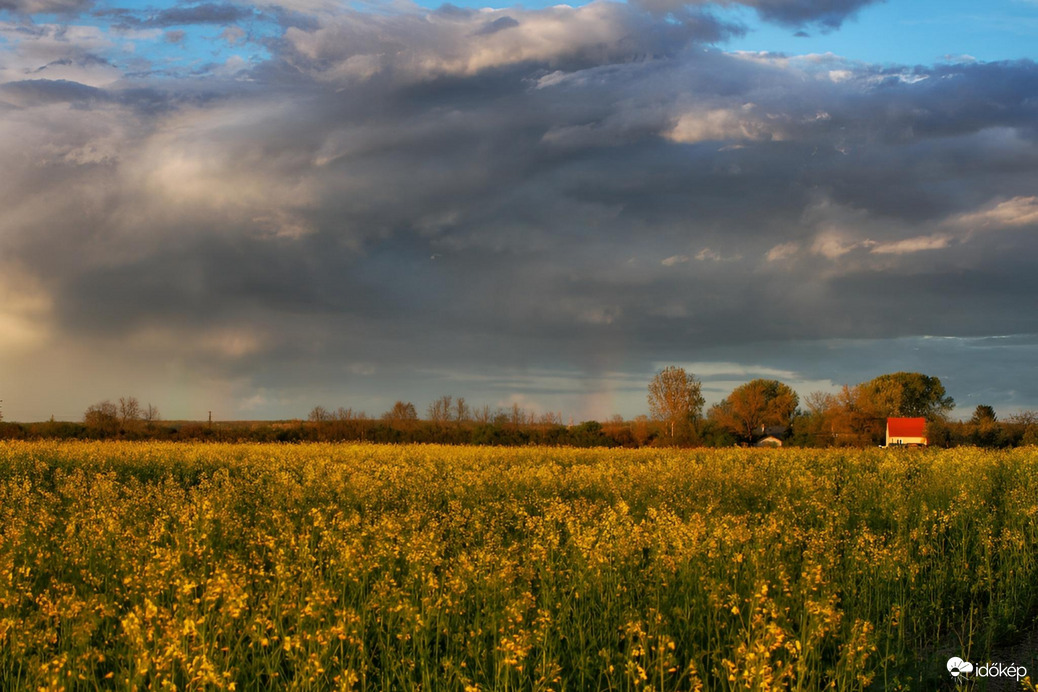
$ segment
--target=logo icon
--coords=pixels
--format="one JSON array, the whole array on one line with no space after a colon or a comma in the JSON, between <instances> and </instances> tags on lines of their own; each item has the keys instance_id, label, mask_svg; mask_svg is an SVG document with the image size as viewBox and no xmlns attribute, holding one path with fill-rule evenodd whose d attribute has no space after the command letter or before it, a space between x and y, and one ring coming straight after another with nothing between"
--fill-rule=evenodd
<instances>
[{"instance_id":1,"label":"logo icon","mask_svg":"<svg viewBox=\"0 0 1038 692\"><path fill-rule=\"evenodd\" d=\"M958 657L951 657L947 663L947 669L954 678L958 678L960 675L972 673L975 670L973 664Z\"/></svg>"}]
</instances>

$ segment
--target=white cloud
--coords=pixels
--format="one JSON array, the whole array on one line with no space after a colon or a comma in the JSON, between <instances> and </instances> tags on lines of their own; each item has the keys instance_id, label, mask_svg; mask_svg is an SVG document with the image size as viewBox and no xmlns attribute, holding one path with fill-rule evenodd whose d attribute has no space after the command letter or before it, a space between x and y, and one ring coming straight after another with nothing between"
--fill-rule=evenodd
<instances>
[{"instance_id":1,"label":"white cloud","mask_svg":"<svg viewBox=\"0 0 1038 692\"><path fill-rule=\"evenodd\" d=\"M811 252L831 260L844 256L854 250L874 244L871 240L856 240L850 239L850 233L833 230L829 230L819 234L812 245Z\"/></svg>"},{"instance_id":2,"label":"white cloud","mask_svg":"<svg viewBox=\"0 0 1038 692\"><path fill-rule=\"evenodd\" d=\"M704 248L695 255L695 260L702 262L733 262L742 259L742 254L735 254L728 256L723 255L722 253L709 248Z\"/></svg>"},{"instance_id":3,"label":"white cloud","mask_svg":"<svg viewBox=\"0 0 1038 692\"><path fill-rule=\"evenodd\" d=\"M320 14L321 27L311 31L290 26L283 38L303 60L294 60L295 66L325 82L363 80L385 71L402 80L425 79L443 75L472 75L484 70L531 61L551 63L563 57L586 53L602 60L613 54L629 54L639 39L635 25L650 20L635 8L616 2L594 2L577 7L562 5L534 10L516 8L450 13L382 13L345 12ZM538 87L550 86L563 78L556 72L541 78ZM488 31L497 22L501 29Z\"/></svg>"},{"instance_id":4,"label":"white cloud","mask_svg":"<svg viewBox=\"0 0 1038 692\"><path fill-rule=\"evenodd\" d=\"M920 236L897 241L879 243L870 250L874 254L887 254L896 255L909 254L923 251L940 249L948 247L951 239L946 235L937 234L926 236Z\"/></svg>"},{"instance_id":5,"label":"white cloud","mask_svg":"<svg viewBox=\"0 0 1038 692\"><path fill-rule=\"evenodd\" d=\"M693 110L680 115L669 130L664 133L664 137L675 142L688 144L706 141L742 140L759 141L785 139L776 121L766 121L755 114L755 104L749 103L737 108L721 108L706 110Z\"/></svg>"},{"instance_id":6,"label":"white cloud","mask_svg":"<svg viewBox=\"0 0 1038 692\"><path fill-rule=\"evenodd\" d=\"M789 242L777 245L770 249L766 254L767 261L772 262L787 259L795 255L799 250L799 244L795 242Z\"/></svg>"},{"instance_id":7,"label":"white cloud","mask_svg":"<svg viewBox=\"0 0 1038 692\"><path fill-rule=\"evenodd\" d=\"M668 267L689 262L691 258L683 254L681 255L676 255L670 256L662 260L661 264Z\"/></svg>"},{"instance_id":8,"label":"white cloud","mask_svg":"<svg viewBox=\"0 0 1038 692\"><path fill-rule=\"evenodd\" d=\"M679 366L701 378L718 378L728 376L743 378L770 378L784 380L796 379L800 376L794 371L756 364L750 364L722 361L702 361L679 364ZM659 369L673 364L665 363L657 363L655 368Z\"/></svg>"},{"instance_id":9,"label":"white cloud","mask_svg":"<svg viewBox=\"0 0 1038 692\"><path fill-rule=\"evenodd\" d=\"M107 86L122 78L122 70L97 56L115 47L115 42L99 27L80 25L34 24L30 28L18 23L0 22L0 45L3 49L0 64L0 83L32 79L65 80L96 87Z\"/></svg>"},{"instance_id":10,"label":"white cloud","mask_svg":"<svg viewBox=\"0 0 1038 692\"><path fill-rule=\"evenodd\" d=\"M249 139L256 136L258 142L277 134L279 119L294 107L282 103L250 104L230 103L221 107L202 109L185 109L162 123L122 168L128 189L139 189L144 206L140 212L151 217L146 223L191 219L202 223L218 219L220 227L230 224L253 229L257 236L299 238L312 232L303 212L315 202L315 182L307 172L286 179L280 167L291 163L268 156Z\"/></svg>"},{"instance_id":11,"label":"white cloud","mask_svg":"<svg viewBox=\"0 0 1038 692\"><path fill-rule=\"evenodd\" d=\"M1038 223L1038 197L1032 196L1019 196L998 203L985 209L956 216L951 219L950 223L961 227L968 232L980 230L1018 227Z\"/></svg>"},{"instance_id":12,"label":"white cloud","mask_svg":"<svg viewBox=\"0 0 1038 692\"><path fill-rule=\"evenodd\" d=\"M542 89L561 84L565 82L569 76L569 74L560 70L556 70L539 78L536 84L536 89Z\"/></svg>"}]
</instances>

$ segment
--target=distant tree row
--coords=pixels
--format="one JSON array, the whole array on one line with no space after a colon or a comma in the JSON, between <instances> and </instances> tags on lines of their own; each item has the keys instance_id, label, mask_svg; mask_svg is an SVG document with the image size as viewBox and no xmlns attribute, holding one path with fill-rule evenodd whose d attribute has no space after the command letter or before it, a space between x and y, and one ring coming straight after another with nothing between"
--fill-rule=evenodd
<instances>
[{"instance_id":1,"label":"distant tree row","mask_svg":"<svg viewBox=\"0 0 1038 692\"><path fill-rule=\"evenodd\" d=\"M614 446L725 446L757 444L774 438L789 446L869 446L883 442L887 417L926 417L931 444L946 446L969 444L994 448L1038 443L1038 413L1028 412L999 420L990 406L978 406L970 420L961 422L947 420L955 404L938 377L906 372L886 374L860 384L842 387L838 392L812 392L802 399L787 385L774 379L754 379L735 388L729 395L705 412L701 380L677 366L661 369L649 383L647 401L650 415L624 421L619 415L606 422L586 421L578 425L564 425L562 413L551 412L538 414L515 404L505 409L470 405L463 396L444 395L430 403L421 419L413 402L399 401L377 418L351 408L314 406L305 420L271 422L163 423L154 404L143 405L133 396L91 405L84 414L82 424L54 422L20 424L0 422L0 437L128 438L287 441L355 440L377 442L431 442L452 444Z\"/></svg>"}]
</instances>

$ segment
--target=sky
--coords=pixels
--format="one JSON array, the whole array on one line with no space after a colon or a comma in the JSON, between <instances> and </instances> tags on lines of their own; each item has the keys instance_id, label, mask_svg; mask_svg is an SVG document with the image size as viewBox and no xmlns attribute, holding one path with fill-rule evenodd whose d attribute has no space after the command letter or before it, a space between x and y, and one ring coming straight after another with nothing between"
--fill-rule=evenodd
<instances>
[{"instance_id":1,"label":"sky","mask_svg":"<svg viewBox=\"0 0 1038 692\"><path fill-rule=\"evenodd\" d=\"M400 398L422 410L440 395L464 396L469 403L558 413L576 421L647 413L646 384L662 366L681 365L701 379L709 405L756 376L785 381L803 396L907 369L940 377L963 418L984 403L1004 415L1038 406L1038 25L1035 0L849 0L603 1L577 5L327 1L0 0L0 399L5 420L79 419L93 402L133 395L171 419L280 419L306 416L314 405L380 414Z\"/></svg>"}]
</instances>

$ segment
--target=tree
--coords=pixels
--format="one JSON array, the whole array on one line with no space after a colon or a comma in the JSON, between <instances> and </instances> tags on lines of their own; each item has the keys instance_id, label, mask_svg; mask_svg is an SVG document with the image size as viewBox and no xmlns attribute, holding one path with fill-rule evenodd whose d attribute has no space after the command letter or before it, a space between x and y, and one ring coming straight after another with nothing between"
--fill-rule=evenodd
<instances>
[{"instance_id":1,"label":"tree","mask_svg":"<svg viewBox=\"0 0 1038 692\"><path fill-rule=\"evenodd\" d=\"M701 383L691 374L676 366L669 366L656 373L648 387L648 402L652 418L665 424L669 432L669 438L674 439L688 428L693 427L701 416L704 399L701 393Z\"/></svg>"},{"instance_id":2,"label":"tree","mask_svg":"<svg viewBox=\"0 0 1038 692\"><path fill-rule=\"evenodd\" d=\"M477 423L483 425L487 425L491 424L495 417L495 412L491 409L489 405L485 404L474 410L474 417Z\"/></svg>"},{"instance_id":3,"label":"tree","mask_svg":"<svg viewBox=\"0 0 1038 692\"><path fill-rule=\"evenodd\" d=\"M836 428L836 422L839 405L836 396L830 393L821 391L815 391L808 394L804 399L806 411L794 421L794 425L799 436L804 438L803 444L811 446L835 445L838 435Z\"/></svg>"},{"instance_id":4,"label":"tree","mask_svg":"<svg viewBox=\"0 0 1038 692\"><path fill-rule=\"evenodd\" d=\"M1011 444L1009 432L1004 427L998 424L994 409L989 405L978 405L968 422L969 438L973 444L983 447L1005 447Z\"/></svg>"},{"instance_id":5,"label":"tree","mask_svg":"<svg viewBox=\"0 0 1038 692\"><path fill-rule=\"evenodd\" d=\"M318 405L312 409L308 416L308 420L312 422L319 423L327 422L333 420L332 414L325 409L325 407Z\"/></svg>"},{"instance_id":6,"label":"tree","mask_svg":"<svg viewBox=\"0 0 1038 692\"><path fill-rule=\"evenodd\" d=\"M387 421L396 423L417 421L418 417L414 405L408 402L397 401L390 410L383 414L382 418Z\"/></svg>"},{"instance_id":7,"label":"tree","mask_svg":"<svg viewBox=\"0 0 1038 692\"><path fill-rule=\"evenodd\" d=\"M438 425L445 425L450 419L452 415L453 403L453 396L445 394L430 404L427 410L428 419L432 422Z\"/></svg>"},{"instance_id":8,"label":"tree","mask_svg":"<svg viewBox=\"0 0 1038 692\"><path fill-rule=\"evenodd\" d=\"M334 420L341 422L357 420L362 420L366 418L366 414L362 411L355 412L352 408L347 408L340 406L333 415Z\"/></svg>"},{"instance_id":9,"label":"tree","mask_svg":"<svg viewBox=\"0 0 1038 692\"><path fill-rule=\"evenodd\" d=\"M637 446L645 446L651 439L653 434L650 425L650 421L647 415L641 414L636 417L633 422L631 427L632 435Z\"/></svg>"},{"instance_id":10,"label":"tree","mask_svg":"<svg viewBox=\"0 0 1038 692\"><path fill-rule=\"evenodd\" d=\"M527 423L528 419L532 418L532 414L529 414L515 401L508 412L508 421L513 428L517 429Z\"/></svg>"},{"instance_id":11,"label":"tree","mask_svg":"<svg viewBox=\"0 0 1038 692\"><path fill-rule=\"evenodd\" d=\"M119 425L119 410L117 406L110 401L106 400L105 401L89 406L84 415L84 422L87 426L105 434L112 434L118 431Z\"/></svg>"},{"instance_id":12,"label":"tree","mask_svg":"<svg viewBox=\"0 0 1038 692\"><path fill-rule=\"evenodd\" d=\"M836 396L836 406L832 413L832 424L834 435L838 436L837 444L845 445L869 445L883 442L887 417L898 414L890 414L881 409L870 392L867 383L852 386L844 385Z\"/></svg>"},{"instance_id":13,"label":"tree","mask_svg":"<svg viewBox=\"0 0 1038 692\"><path fill-rule=\"evenodd\" d=\"M142 413L143 420L150 424L158 421L161 419L159 411L157 407L150 403L149 403Z\"/></svg>"},{"instance_id":14,"label":"tree","mask_svg":"<svg viewBox=\"0 0 1038 692\"><path fill-rule=\"evenodd\" d=\"M997 422L997 417L993 408L989 405L978 405L975 410L969 422L973 424L992 423Z\"/></svg>"},{"instance_id":15,"label":"tree","mask_svg":"<svg viewBox=\"0 0 1038 692\"><path fill-rule=\"evenodd\" d=\"M726 429L749 443L756 436L763 436L766 427L773 426L790 427L799 402L798 396L790 387L776 380L755 379L738 387L723 401L713 407L710 412L710 418Z\"/></svg>"},{"instance_id":16,"label":"tree","mask_svg":"<svg viewBox=\"0 0 1038 692\"><path fill-rule=\"evenodd\" d=\"M128 426L141 418L141 410L139 402L136 398L132 397L121 397L119 400L119 416L124 427Z\"/></svg>"},{"instance_id":17,"label":"tree","mask_svg":"<svg viewBox=\"0 0 1038 692\"><path fill-rule=\"evenodd\" d=\"M538 423L543 426L562 426L562 416L561 412L546 412L539 417Z\"/></svg>"},{"instance_id":18,"label":"tree","mask_svg":"<svg viewBox=\"0 0 1038 692\"><path fill-rule=\"evenodd\" d=\"M458 423L462 423L470 420L471 416L470 408L463 397L457 397L454 407L454 420Z\"/></svg>"},{"instance_id":19,"label":"tree","mask_svg":"<svg viewBox=\"0 0 1038 692\"><path fill-rule=\"evenodd\" d=\"M954 400L948 396L939 378L916 373L898 372L879 376L860 386L861 408L878 418L897 417L924 417L930 420L943 419L954 407Z\"/></svg>"}]
</instances>

